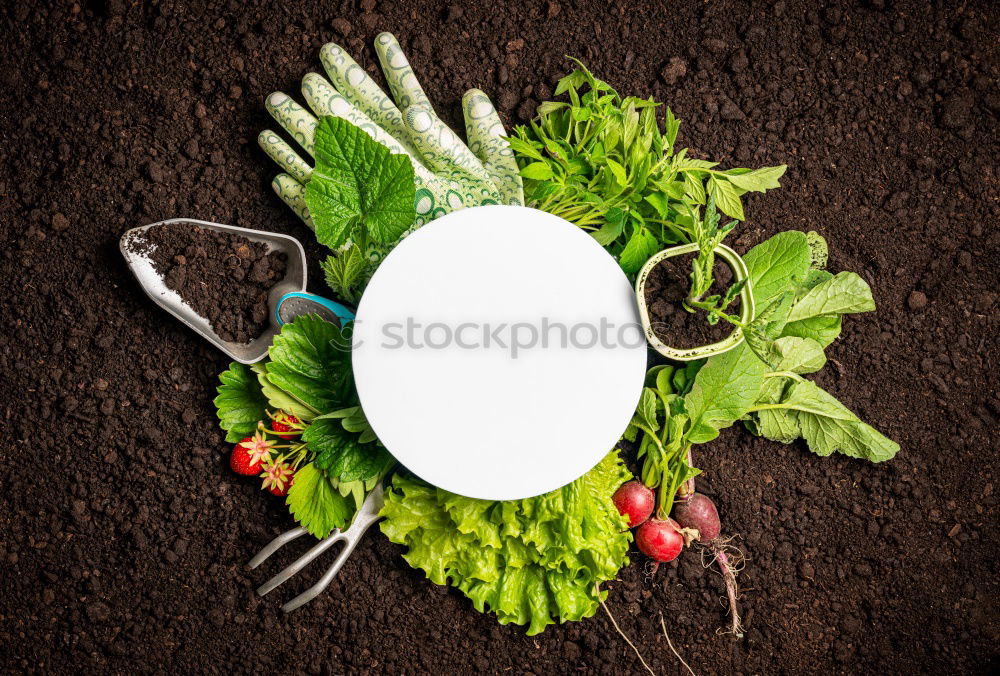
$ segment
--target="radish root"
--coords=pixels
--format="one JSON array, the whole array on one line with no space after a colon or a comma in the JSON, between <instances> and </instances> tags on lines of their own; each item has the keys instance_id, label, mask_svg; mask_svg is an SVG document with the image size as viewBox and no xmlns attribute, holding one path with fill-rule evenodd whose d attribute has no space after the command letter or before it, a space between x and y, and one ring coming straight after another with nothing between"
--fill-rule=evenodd
<instances>
[{"instance_id":1,"label":"radish root","mask_svg":"<svg viewBox=\"0 0 1000 676\"><path fill-rule=\"evenodd\" d=\"M730 628L726 633L731 633L737 638L743 638L744 632L738 608L739 589L736 578L738 574L742 569L745 561L745 555L740 549L730 544L733 538L719 538L704 546L702 553L704 567L709 567L713 561L718 565L725 584L729 604ZM704 563L707 558L708 562Z\"/></svg>"},{"instance_id":2,"label":"radish root","mask_svg":"<svg viewBox=\"0 0 1000 676\"><path fill-rule=\"evenodd\" d=\"M661 611L660 616L661 626L669 648L681 663L692 676L696 676L695 673L685 660L681 656L674 647L667 632L663 615Z\"/></svg>"},{"instance_id":3,"label":"radish root","mask_svg":"<svg viewBox=\"0 0 1000 676\"><path fill-rule=\"evenodd\" d=\"M595 591L599 602L611 621L614 628L617 632L633 650L647 671L655 676L655 673L652 669L646 662L639 650L626 634L622 631L601 596L599 585L595 584Z\"/></svg>"}]
</instances>

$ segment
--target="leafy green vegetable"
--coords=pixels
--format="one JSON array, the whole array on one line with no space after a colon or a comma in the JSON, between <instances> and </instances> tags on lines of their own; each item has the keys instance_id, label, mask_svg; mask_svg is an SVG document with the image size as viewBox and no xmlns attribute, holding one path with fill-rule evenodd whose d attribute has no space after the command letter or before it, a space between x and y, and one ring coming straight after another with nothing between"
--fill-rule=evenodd
<instances>
[{"instance_id":1,"label":"leafy green vegetable","mask_svg":"<svg viewBox=\"0 0 1000 676\"><path fill-rule=\"evenodd\" d=\"M327 537L333 529L343 527L353 516L357 507L353 498L340 494L336 482L314 464L310 463L299 468L286 498L286 502L293 517L313 535L320 539Z\"/></svg>"},{"instance_id":2,"label":"leafy green vegetable","mask_svg":"<svg viewBox=\"0 0 1000 676\"><path fill-rule=\"evenodd\" d=\"M624 438L640 442L638 457L643 460L642 480L647 486L659 489L658 510L666 514L679 487L699 472L689 464L690 446L714 440L721 430L742 419L751 432L786 444L803 437L812 451L824 456L836 452L876 462L892 458L900 447L861 420L828 393L801 376L821 370L827 361L824 349L840 332L842 313L875 309L868 285L853 273L830 274L816 267L826 263L826 243L819 235L791 231L781 233L755 247L744 257L758 314L745 330L746 340L735 348L702 362L693 362L680 371L671 366L656 366L647 373L647 386Z\"/></svg>"},{"instance_id":3,"label":"leafy green vegetable","mask_svg":"<svg viewBox=\"0 0 1000 676\"><path fill-rule=\"evenodd\" d=\"M875 307L870 288L862 278L853 272L841 272L811 288L807 293L795 302L788 317L789 322L800 321L815 317L872 311Z\"/></svg>"},{"instance_id":4,"label":"leafy green vegetable","mask_svg":"<svg viewBox=\"0 0 1000 676\"><path fill-rule=\"evenodd\" d=\"M350 330L326 321L315 315L302 315L282 327L269 350L270 361L266 368L266 380L312 411L309 419L349 404L354 385L350 357Z\"/></svg>"},{"instance_id":5,"label":"leafy green vegetable","mask_svg":"<svg viewBox=\"0 0 1000 676\"><path fill-rule=\"evenodd\" d=\"M337 249L351 239L363 249L369 239L384 244L395 242L413 222L415 217L415 189L413 168L407 156L393 154L384 146L376 142L364 131L342 118L322 117L315 132L315 167L306 188L305 200L316 229L317 240L330 248Z\"/></svg>"},{"instance_id":6,"label":"leafy green vegetable","mask_svg":"<svg viewBox=\"0 0 1000 676\"><path fill-rule=\"evenodd\" d=\"M754 421L748 426L762 436L783 443L790 443L799 437L804 438L812 451L821 456L827 456L836 451L852 457L878 462L890 459L900 450L898 445L861 420L834 397L810 381L797 377L782 377L787 384L774 403L760 403L753 407Z\"/></svg>"},{"instance_id":7,"label":"leafy green vegetable","mask_svg":"<svg viewBox=\"0 0 1000 676\"><path fill-rule=\"evenodd\" d=\"M528 204L563 217L588 231L615 255L626 274L634 274L652 254L668 245L696 241L697 208L711 199L721 212L739 221L744 218L741 196L748 191L762 192L777 187L786 167L716 170L718 163L687 157L687 150L674 147L680 123L667 108L662 131L655 118L656 101L632 97L622 98L610 85L596 78L578 61L578 68L558 82L555 95L567 94L568 102L550 101L539 106L537 119L517 129L509 142L519 161Z\"/></svg>"},{"instance_id":8,"label":"leafy green vegetable","mask_svg":"<svg viewBox=\"0 0 1000 676\"><path fill-rule=\"evenodd\" d=\"M627 551L631 538L626 521L612 504L611 495L630 475L614 451L583 477L553 492L523 500L498 502L466 498L437 489L415 479L397 474L386 497L381 528L391 541L408 546L404 558L436 584L450 584L465 593L479 612L494 612L500 622L527 625L528 636L537 634L556 621L563 622L593 616L606 592L598 592L598 584L614 578L621 567L627 563Z\"/></svg>"},{"instance_id":9,"label":"leafy green vegetable","mask_svg":"<svg viewBox=\"0 0 1000 676\"><path fill-rule=\"evenodd\" d=\"M376 476L387 463L388 454L382 446L376 442L360 443L358 435L345 429L339 416L330 414L315 418L302 435L302 439L314 457L314 466L341 482L366 481Z\"/></svg>"},{"instance_id":10,"label":"leafy green vegetable","mask_svg":"<svg viewBox=\"0 0 1000 676\"><path fill-rule=\"evenodd\" d=\"M716 438L720 430L730 426L745 415L756 401L767 368L745 344L741 344L735 348L710 359L697 373L691 390L685 397L685 405L691 424L686 438L693 443L705 443Z\"/></svg>"},{"instance_id":11,"label":"leafy green vegetable","mask_svg":"<svg viewBox=\"0 0 1000 676\"><path fill-rule=\"evenodd\" d=\"M261 392L256 376L249 366L233 362L227 370L220 374L221 385L217 389L218 395L214 401L222 429L227 431L226 442L236 442L253 434L257 427L258 421L266 420L268 401Z\"/></svg>"}]
</instances>

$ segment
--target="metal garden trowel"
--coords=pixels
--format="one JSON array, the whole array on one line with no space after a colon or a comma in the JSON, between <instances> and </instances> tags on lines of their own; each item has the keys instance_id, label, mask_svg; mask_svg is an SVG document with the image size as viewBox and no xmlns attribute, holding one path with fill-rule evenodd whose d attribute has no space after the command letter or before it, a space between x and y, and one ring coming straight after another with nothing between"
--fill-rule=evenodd
<instances>
[{"instance_id":1,"label":"metal garden trowel","mask_svg":"<svg viewBox=\"0 0 1000 676\"><path fill-rule=\"evenodd\" d=\"M286 235L190 219L179 218L167 220L131 229L124 234L120 241L120 251L145 292L152 300L235 360L247 364L256 362L266 357L273 338L283 325L301 314L314 313L329 321L337 323L354 320L354 313L341 304L305 291L307 276L305 255L301 244L294 238ZM244 344L223 340L213 329L207 319L201 316L185 303L177 293L167 287L163 278L155 269L151 259L136 243L140 234L150 229L174 223L187 223L206 229L239 235L267 246L267 252L277 251L285 254L288 260L285 277L271 289L268 298L270 324L254 341Z\"/></svg>"}]
</instances>

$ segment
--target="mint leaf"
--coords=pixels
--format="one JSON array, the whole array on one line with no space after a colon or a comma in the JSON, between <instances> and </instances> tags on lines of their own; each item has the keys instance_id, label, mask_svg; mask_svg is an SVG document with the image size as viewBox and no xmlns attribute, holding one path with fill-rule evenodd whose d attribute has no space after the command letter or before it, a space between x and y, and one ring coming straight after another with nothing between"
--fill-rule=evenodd
<instances>
[{"instance_id":1,"label":"mint leaf","mask_svg":"<svg viewBox=\"0 0 1000 676\"><path fill-rule=\"evenodd\" d=\"M764 404L756 414L758 418L758 430L762 435L777 441L788 443L799 436L804 437L811 451L821 456L827 456L836 451L849 456L878 462L890 459L899 451L899 445L866 424L829 393L808 380L795 380L789 384L780 400L773 404Z\"/></svg>"},{"instance_id":2,"label":"mint leaf","mask_svg":"<svg viewBox=\"0 0 1000 676\"><path fill-rule=\"evenodd\" d=\"M619 263L624 272L629 275L635 274L657 249L657 239L642 226L637 226L627 243L619 258Z\"/></svg>"},{"instance_id":3,"label":"mint leaf","mask_svg":"<svg viewBox=\"0 0 1000 676\"><path fill-rule=\"evenodd\" d=\"M306 443L308 449L315 454L314 463L317 468L324 471L339 482L365 481L377 476L389 459L389 454L378 444L374 442L365 444L359 443L358 435L346 430L340 418L326 416L322 416L315 419L302 435L302 441Z\"/></svg>"},{"instance_id":4,"label":"mint leaf","mask_svg":"<svg viewBox=\"0 0 1000 676\"><path fill-rule=\"evenodd\" d=\"M353 383L350 356L350 339L349 330L324 320L315 315L303 315L284 325L269 350L271 361L266 368L268 381L314 412L310 419L321 413L336 409L348 404L353 391Z\"/></svg>"},{"instance_id":5,"label":"mint leaf","mask_svg":"<svg viewBox=\"0 0 1000 676\"><path fill-rule=\"evenodd\" d=\"M554 176L553 171L549 165L540 161L529 164L520 170L521 177L531 180L548 180Z\"/></svg>"},{"instance_id":6,"label":"mint leaf","mask_svg":"<svg viewBox=\"0 0 1000 676\"><path fill-rule=\"evenodd\" d=\"M312 463L303 466L297 471L287 497L286 502L293 517L314 536L320 539L326 538L332 530L344 527L354 514L356 507L354 497L342 495L335 483L325 474Z\"/></svg>"},{"instance_id":7,"label":"mint leaf","mask_svg":"<svg viewBox=\"0 0 1000 676\"><path fill-rule=\"evenodd\" d=\"M377 242L388 244L397 240L415 219L415 189L413 168L407 155L394 155L365 132L342 118L322 117L315 133L315 150L316 165L306 187L305 200L316 229L317 240L335 250L351 238L366 234Z\"/></svg>"},{"instance_id":8,"label":"mint leaf","mask_svg":"<svg viewBox=\"0 0 1000 676\"><path fill-rule=\"evenodd\" d=\"M875 307L870 288L862 278L853 272L840 272L833 277L816 285L794 304L788 319L792 322L819 316L873 311Z\"/></svg>"},{"instance_id":9,"label":"mint leaf","mask_svg":"<svg viewBox=\"0 0 1000 676\"><path fill-rule=\"evenodd\" d=\"M227 431L226 442L236 442L253 434L257 427L258 421L267 420L267 398L262 394L260 385L256 376L249 366L233 361L228 369L220 374L221 385L217 389L218 395L214 401L221 428Z\"/></svg>"}]
</instances>

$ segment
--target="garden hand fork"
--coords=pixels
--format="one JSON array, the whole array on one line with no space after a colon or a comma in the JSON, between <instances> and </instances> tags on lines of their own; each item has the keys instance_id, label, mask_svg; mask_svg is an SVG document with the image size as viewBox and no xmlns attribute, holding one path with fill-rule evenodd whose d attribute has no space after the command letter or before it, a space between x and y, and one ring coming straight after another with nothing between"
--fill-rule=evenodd
<instances>
[{"instance_id":1,"label":"garden hand fork","mask_svg":"<svg viewBox=\"0 0 1000 676\"><path fill-rule=\"evenodd\" d=\"M352 523L345 531L335 530L326 538L321 540L302 556L258 588L257 593L260 597L265 595L295 575L320 555L337 542L343 542L344 546L326 572L317 583L282 606L282 610L287 613L311 601L328 587L350 555L368 528L379 519L384 500L382 484L380 482L368 496L357 513ZM298 527L279 535L261 550L248 564L250 569L255 569L275 552L286 544L309 532L303 527Z\"/></svg>"}]
</instances>

